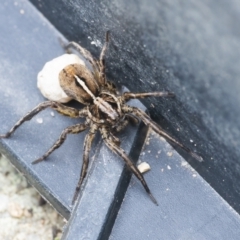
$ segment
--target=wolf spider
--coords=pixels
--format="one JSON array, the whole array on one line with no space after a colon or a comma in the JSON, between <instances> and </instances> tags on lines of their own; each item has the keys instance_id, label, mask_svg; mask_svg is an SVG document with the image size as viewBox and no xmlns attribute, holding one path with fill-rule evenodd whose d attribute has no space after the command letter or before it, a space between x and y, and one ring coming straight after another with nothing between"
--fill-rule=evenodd
<instances>
[{"instance_id":1,"label":"wolf spider","mask_svg":"<svg viewBox=\"0 0 240 240\"><path fill-rule=\"evenodd\" d=\"M125 92L121 95L118 95L115 86L106 79L105 70L105 62L104 58L109 42L109 32L106 33L106 40L101 52L99 60L95 59L90 52L83 48L75 42L70 42L63 47L68 51L72 48L79 52L89 61L92 66L91 72L86 66L78 64L71 64L64 68L59 74L59 78L60 86L68 96L85 105L83 109L79 110L54 101L46 101L40 104L22 118L13 126L11 130L4 135L0 135L0 138L7 138L23 123L29 120L41 111L49 107L64 115L74 118L86 118L85 123L81 123L68 127L63 131L58 139L48 151L43 156L32 162L33 165L46 159L53 151L61 146L69 133L74 134L79 133L89 128L89 131L85 137L83 149L83 162L80 177L73 198L72 203L74 203L77 197L84 179L87 173L89 161L89 154L93 140L98 130L99 130L105 143L111 150L122 158L135 176L140 180L143 186L153 202L157 205L157 201L153 196L142 174L132 162L124 151L120 146L120 140L112 133L121 131L128 124L130 120L137 121L142 120L144 124L152 128L155 132L169 140L183 149L197 160L201 161L203 159L188 148L173 138L165 132L144 112L138 108L125 105L131 99L151 97L172 97L175 95L170 92L155 92L139 93Z\"/></svg>"}]
</instances>

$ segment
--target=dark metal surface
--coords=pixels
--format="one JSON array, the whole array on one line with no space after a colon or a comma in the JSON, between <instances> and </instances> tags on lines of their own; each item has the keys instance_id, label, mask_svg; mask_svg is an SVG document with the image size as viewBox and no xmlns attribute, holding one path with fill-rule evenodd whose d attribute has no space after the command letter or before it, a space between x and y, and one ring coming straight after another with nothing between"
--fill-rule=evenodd
<instances>
[{"instance_id":1,"label":"dark metal surface","mask_svg":"<svg viewBox=\"0 0 240 240\"><path fill-rule=\"evenodd\" d=\"M180 155L178 155L166 141L157 135L152 133L148 138L140 156L140 160L148 162L151 166L151 170L145 174L145 178L152 190L159 203L158 208L147 199L143 198L136 179L132 178L130 185L126 194L109 239L111 240L132 239L149 239L153 240L164 239L189 239L200 240L204 239L211 240L239 239L240 229L240 217L202 178Z\"/></svg>"}]
</instances>

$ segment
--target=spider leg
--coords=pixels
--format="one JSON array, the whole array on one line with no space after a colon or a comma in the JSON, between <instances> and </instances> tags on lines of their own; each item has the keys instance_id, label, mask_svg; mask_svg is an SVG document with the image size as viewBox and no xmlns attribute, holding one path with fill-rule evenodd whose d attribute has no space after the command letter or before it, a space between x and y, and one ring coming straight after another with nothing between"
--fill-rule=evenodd
<instances>
[{"instance_id":1,"label":"spider leg","mask_svg":"<svg viewBox=\"0 0 240 240\"><path fill-rule=\"evenodd\" d=\"M0 138L7 138L22 124L26 121L28 121L32 119L32 117L33 117L41 111L49 107L56 110L57 111L62 114L72 117L79 117L79 110L73 108L67 107L59 103L52 101L45 101L37 106L29 112L16 123L6 134L2 135L0 135Z\"/></svg>"},{"instance_id":2,"label":"spider leg","mask_svg":"<svg viewBox=\"0 0 240 240\"><path fill-rule=\"evenodd\" d=\"M129 121L129 119L125 119L120 123L118 124L116 128L115 127L116 132L120 132L121 131L128 125Z\"/></svg>"},{"instance_id":3,"label":"spider leg","mask_svg":"<svg viewBox=\"0 0 240 240\"><path fill-rule=\"evenodd\" d=\"M76 134L81 132L85 130L88 126L89 125L83 124L77 124L66 128L61 134L59 138L53 145L43 156L32 162L32 164L35 164L45 160L53 151L61 146L64 142L66 140L67 134Z\"/></svg>"},{"instance_id":4,"label":"spider leg","mask_svg":"<svg viewBox=\"0 0 240 240\"><path fill-rule=\"evenodd\" d=\"M117 132L119 132L123 130L129 123L129 122L133 124L137 124L139 123L139 119L138 118L134 116L129 114L129 115L126 114L124 119L119 122L118 123L114 129Z\"/></svg>"},{"instance_id":5,"label":"spider leg","mask_svg":"<svg viewBox=\"0 0 240 240\"><path fill-rule=\"evenodd\" d=\"M67 116L73 118L86 117L88 114L87 109L86 107L80 110L75 108L69 107L56 102L55 101L56 105L53 105L51 108L55 110L59 113L65 116Z\"/></svg>"},{"instance_id":6,"label":"spider leg","mask_svg":"<svg viewBox=\"0 0 240 240\"><path fill-rule=\"evenodd\" d=\"M109 139L115 143L116 145L120 146L121 142L120 139L115 136L110 132L109 135Z\"/></svg>"},{"instance_id":7,"label":"spider leg","mask_svg":"<svg viewBox=\"0 0 240 240\"><path fill-rule=\"evenodd\" d=\"M157 205L158 205L157 201L156 200L153 196L143 176L136 166L134 165L127 155L124 150L117 145L109 138L108 134L108 130L104 128L100 129L100 130L103 136L103 139L108 148L110 149L116 154L123 158L123 159L126 164L130 169L135 176L139 179L143 186L153 202Z\"/></svg>"},{"instance_id":8,"label":"spider leg","mask_svg":"<svg viewBox=\"0 0 240 240\"><path fill-rule=\"evenodd\" d=\"M168 140L169 140L183 149L193 157L199 161L203 161L202 157L191 151L190 149L179 142L172 137L161 129L160 126L155 123L146 113L139 109L135 107L131 107L126 105L123 106L123 111L134 114L141 119L144 123L146 125L152 128L154 131Z\"/></svg>"},{"instance_id":9,"label":"spider leg","mask_svg":"<svg viewBox=\"0 0 240 240\"><path fill-rule=\"evenodd\" d=\"M105 42L102 49L100 56L100 60L99 58L101 64L103 64L104 57L107 49L108 48L109 40L109 31L106 32Z\"/></svg>"},{"instance_id":10,"label":"spider leg","mask_svg":"<svg viewBox=\"0 0 240 240\"><path fill-rule=\"evenodd\" d=\"M170 92L157 92L141 93L137 93L125 92L122 97L122 100L125 102L131 99L139 98L154 97L173 97L175 96L174 93Z\"/></svg>"},{"instance_id":11,"label":"spider leg","mask_svg":"<svg viewBox=\"0 0 240 240\"><path fill-rule=\"evenodd\" d=\"M101 52L99 60L100 65L100 69L99 74L100 72L100 78L101 84L105 85L106 81L105 70L105 54L108 47L109 41L109 31L107 31L106 34L106 39Z\"/></svg>"},{"instance_id":12,"label":"spider leg","mask_svg":"<svg viewBox=\"0 0 240 240\"><path fill-rule=\"evenodd\" d=\"M88 133L85 138L84 142L84 146L83 150L84 154L83 155L83 162L81 170L80 179L79 179L72 201L72 203L73 205L76 200L78 195L82 184L84 179L86 176L88 168L89 160L89 152L90 152L93 140L96 134L97 129L97 125L95 125L93 124L90 128L89 132Z\"/></svg>"},{"instance_id":13,"label":"spider leg","mask_svg":"<svg viewBox=\"0 0 240 240\"><path fill-rule=\"evenodd\" d=\"M61 39L61 44L64 49L67 53L71 53L73 52L69 50L72 48L76 50L82 55L83 55L84 58L89 61L91 65L92 65L96 68L97 68L96 61L95 59L89 51L79 45L78 43L74 42L68 42L66 45Z\"/></svg>"}]
</instances>

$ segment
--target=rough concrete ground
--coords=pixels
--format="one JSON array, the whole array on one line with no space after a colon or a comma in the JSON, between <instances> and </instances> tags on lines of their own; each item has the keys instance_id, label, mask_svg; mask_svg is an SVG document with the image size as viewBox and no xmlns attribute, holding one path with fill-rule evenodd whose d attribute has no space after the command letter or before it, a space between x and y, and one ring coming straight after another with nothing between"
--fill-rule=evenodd
<instances>
[{"instance_id":1,"label":"rough concrete ground","mask_svg":"<svg viewBox=\"0 0 240 240\"><path fill-rule=\"evenodd\" d=\"M4 156L0 154L0 239L7 240L55 240L60 239L62 234L61 229L65 223L64 220L49 204L45 203L36 190L28 184L26 180L11 164Z\"/></svg>"}]
</instances>

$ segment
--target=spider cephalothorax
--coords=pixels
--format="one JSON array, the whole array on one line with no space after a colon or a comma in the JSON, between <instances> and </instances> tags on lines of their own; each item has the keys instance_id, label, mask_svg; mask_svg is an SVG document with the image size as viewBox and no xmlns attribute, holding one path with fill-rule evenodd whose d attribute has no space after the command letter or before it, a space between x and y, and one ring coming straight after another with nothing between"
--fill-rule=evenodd
<instances>
[{"instance_id":1,"label":"spider cephalothorax","mask_svg":"<svg viewBox=\"0 0 240 240\"><path fill-rule=\"evenodd\" d=\"M160 92L138 93L125 92L121 95L117 94L116 89L113 84L107 81L105 75L105 64L104 57L109 41L109 33L107 32L106 37L106 41L101 52L99 60L94 59L90 52L83 48L75 42L68 43L65 47L66 50L73 48L77 50L89 61L92 66L92 70L89 70L86 66L78 64L73 64L69 65L62 70L59 75L59 82L61 87L68 96L85 105L83 109L79 110L74 108L68 107L58 102L52 101L46 101L40 104L18 121L9 132L4 135L0 135L0 138L7 138L24 122L31 119L35 115L48 107L52 108L60 113L73 118L86 118L85 123L80 123L66 128L61 134L59 138L51 148L40 158L34 161L33 164L43 161L46 158L65 141L67 134L72 133L80 133L88 128L89 130L85 138L83 150L83 163L80 178L73 198L73 202L75 201L87 172L89 161L89 154L93 140L98 130L99 130L106 145L115 153L122 157L126 164L134 174L141 182L146 191L156 205L157 202L151 193L143 176L138 169L132 162L120 146L120 140L113 133L122 130L128 123L130 119L136 122L139 119L159 134L182 148L199 161L203 160L188 148L174 139L165 132L143 111L135 107L128 106L126 102L131 99L138 98L143 98L152 96L159 97L172 97L175 95L170 92Z\"/></svg>"}]
</instances>

